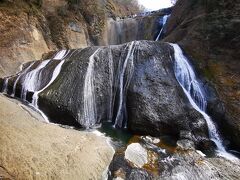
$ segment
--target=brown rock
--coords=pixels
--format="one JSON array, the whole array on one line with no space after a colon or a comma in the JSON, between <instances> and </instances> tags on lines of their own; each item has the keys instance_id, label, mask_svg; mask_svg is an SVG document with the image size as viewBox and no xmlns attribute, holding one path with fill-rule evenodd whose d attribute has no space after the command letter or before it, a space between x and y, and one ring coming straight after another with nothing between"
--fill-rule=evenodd
<instances>
[{"instance_id":1,"label":"brown rock","mask_svg":"<svg viewBox=\"0 0 240 180\"><path fill-rule=\"evenodd\" d=\"M21 179L100 179L104 170L105 170L110 163L113 155L113 151L106 141L106 138L98 136L92 133L78 131L70 129L65 129L53 124L42 123L36 119L35 113L28 108L13 100L8 99L0 94L0 104L1 102L0 114L0 175L6 178Z\"/></svg>"}]
</instances>

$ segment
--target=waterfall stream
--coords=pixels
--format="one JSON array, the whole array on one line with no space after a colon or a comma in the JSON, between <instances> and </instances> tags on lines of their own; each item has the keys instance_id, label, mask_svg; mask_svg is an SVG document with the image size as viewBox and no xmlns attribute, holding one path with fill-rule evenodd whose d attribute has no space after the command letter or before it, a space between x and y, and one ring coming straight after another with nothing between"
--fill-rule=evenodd
<instances>
[{"instance_id":1,"label":"waterfall stream","mask_svg":"<svg viewBox=\"0 0 240 180\"><path fill-rule=\"evenodd\" d=\"M45 89L51 85L58 76L61 70L61 68L64 62L65 62L65 58L69 55L70 51L71 50L62 50L58 52L53 56L52 60L48 59L40 62L37 67L31 70L31 69L35 63L35 62L30 63L27 67L17 74L16 80L15 80L13 84L13 88L11 96L14 97L16 96L16 92L17 84L20 83L21 85L21 92L20 96L22 100L27 101L27 93L29 92L33 92L32 101L29 105L31 106L38 111L47 122L49 122L47 116L39 109L38 104L38 94L45 90ZM42 81L44 77L42 73L42 72L48 65L52 61L58 61L59 59L60 61L53 70L53 72L50 72L51 76L49 79L48 83L43 87L42 86ZM12 79L12 77L6 77L4 80L3 89L1 90L5 93L8 93L8 83L9 79Z\"/></svg>"},{"instance_id":2,"label":"waterfall stream","mask_svg":"<svg viewBox=\"0 0 240 180\"><path fill-rule=\"evenodd\" d=\"M95 79L94 74L94 64L96 56L100 49L97 49L89 58L89 62L86 74L85 76L83 97L84 99L84 123L87 129L88 128L91 126L95 125L96 121L97 121L96 118L97 113L96 110L95 93L94 80Z\"/></svg>"},{"instance_id":3,"label":"waterfall stream","mask_svg":"<svg viewBox=\"0 0 240 180\"><path fill-rule=\"evenodd\" d=\"M14 83L12 95L10 96L14 97L16 92L16 87L19 80L32 66L34 63L33 61L31 64L20 73Z\"/></svg>"},{"instance_id":4,"label":"waterfall stream","mask_svg":"<svg viewBox=\"0 0 240 180\"><path fill-rule=\"evenodd\" d=\"M3 91L5 93L7 93L8 87L8 85L9 77L8 77L4 79L3 88L2 92Z\"/></svg>"},{"instance_id":5,"label":"waterfall stream","mask_svg":"<svg viewBox=\"0 0 240 180\"><path fill-rule=\"evenodd\" d=\"M25 75L24 82L23 80L22 87L21 98L24 100L26 100L27 92L32 91L30 92L35 92L40 85L41 85L41 81L39 81L39 79L41 75L41 70L48 64L50 60L47 60L43 61L39 64L37 68L31 71L26 74Z\"/></svg>"},{"instance_id":6,"label":"waterfall stream","mask_svg":"<svg viewBox=\"0 0 240 180\"><path fill-rule=\"evenodd\" d=\"M202 89L201 84L197 79L193 69L192 68L188 62L187 56L186 58L178 44L170 44L174 49L174 53L175 61L174 70L176 78L183 90L194 109L195 109L200 113L201 113L206 121L208 127L210 139L215 142L216 145L218 150L217 151L219 155L225 157L229 159L234 159L235 157L231 154L227 153L227 152L224 146L221 138L214 123L210 117L208 116L206 112L207 102L203 88Z\"/></svg>"},{"instance_id":7,"label":"waterfall stream","mask_svg":"<svg viewBox=\"0 0 240 180\"><path fill-rule=\"evenodd\" d=\"M160 21L160 22L162 25L162 27L155 41L159 41L160 38L163 32L165 25L166 24L168 19L170 15L167 15L163 16L163 17Z\"/></svg>"},{"instance_id":8,"label":"waterfall stream","mask_svg":"<svg viewBox=\"0 0 240 180\"><path fill-rule=\"evenodd\" d=\"M34 92L32 101L31 106L32 104L34 108L38 110L38 111L43 117L47 122L49 122L48 117L39 109L38 104L38 94L45 90L48 87L52 84L59 74L61 70L61 68L63 64L66 61L62 60L55 68L52 75L51 79L47 85L41 89L42 90L36 91Z\"/></svg>"},{"instance_id":9,"label":"waterfall stream","mask_svg":"<svg viewBox=\"0 0 240 180\"><path fill-rule=\"evenodd\" d=\"M58 52L57 52L53 58L55 60L61 60L65 58L66 56L67 58L68 53L69 55L70 50L62 50Z\"/></svg>"},{"instance_id":10,"label":"waterfall stream","mask_svg":"<svg viewBox=\"0 0 240 180\"><path fill-rule=\"evenodd\" d=\"M117 114L115 120L114 127L126 127L126 121L124 125L123 123L124 119L126 120L127 119L126 106L126 92L130 82L132 76L134 65L134 61L133 63L134 57L134 53L136 48L136 44L135 41L132 41L132 42L128 44L128 52L126 58L124 59L122 67L120 67L119 72L119 86L120 90L119 95L119 102ZM126 80L124 84L124 77L126 74ZM122 61L122 58L121 59Z\"/></svg>"}]
</instances>

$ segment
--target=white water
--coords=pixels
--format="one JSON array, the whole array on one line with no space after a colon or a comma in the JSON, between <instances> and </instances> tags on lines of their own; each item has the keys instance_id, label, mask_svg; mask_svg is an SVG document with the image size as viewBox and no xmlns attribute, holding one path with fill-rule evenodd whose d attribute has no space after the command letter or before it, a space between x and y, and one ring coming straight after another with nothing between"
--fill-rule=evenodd
<instances>
[{"instance_id":1,"label":"white water","mask_svg":"<svg viewBox=\"0 0 240 180\"><path fill-rule=\"evenodd\" d=\"M85 77L84 86L84 120L86 128L88 128L91 126L95 125L96 121L96 116L97 112L96 111L95 94L94 79L95 79L94 74L94 66L95 58L100 49L97 49L89 58L89 62L87 70Z\"/></svg>"},{"instance_id":2,"label":"white water","mask_svg":"<svg viewBox=\"0 0 240 180\"><path fill-rule=\"evenodd\" d=\"M70 51L71 50L60 50L60 51L56 53L56 55L52 58L55 60L62 60L67 56Z\"/></svg>"},{"instance_id":3,"label":"white water","mask_svg":"<svg viewBox=\"0 0 240 180\"><path fill-rule=\"evenodd\" d=\"M226 151L223 145L222 140L217 130L215 125L212 120L206 113L207 102L205 96L205 95L200 83L198 81L192 68L188 62L187 58L184 55L180 47L176 44L170 44L174 49L175 64L174 69L176 78L183 90L191 104L194 108L195 109L202 114L205 119L206 120L209 132L210 139L216 143L218 150L217 149L218 155L219 155L232 160L236 158L231 154L227 152Z\"/></svg>"},{"instance_id":4,"label":"white water","mask_svg":"<svg viewBox=\"0 0 240 180\"><path fill-rule=\"evenodd\" d=\"M8 89L8 85L9 77L4 79L3 89L3 93L7 93Z\"/></svg>"},{"instance_id":5,"label":"white water","mask_svg":"<svg viewBox=\"0 0 240 180\"><path fill-rule=\"evenodd\" d=\"M64 62L64 60L62 60L55 68L52 75L51 79L47 85L45 87L38 91L35 91L33 96L32 105L37 108L38 108L38 94L42 92L43 91L53 83L58 76L61 70L61 68Z\"/></svg>"},{"instance_id":6,"label":"white water","mask_svg":"<svg viewBox=\"0 0 240 180\"><path fill-rule=\"evenodd\" d=\"M162 27L155 41L158 41L159 40L161 36L165 25L170 15L167 15L163 16L163 17L161 21L162 21Z\"/></svg>"},{"instance_id":7,"label":"white water","mask_svg":"<svg viewBox=\"0 0 240 180\"><path fill-rule=\"evenodd\" d=\"M111 122L113 117L113 107L114 101L115 96L113 96L113 88L114 76L113 71L114 67L113 64L113 60L112 51L110 47L109 50L109 58L108 62L109 70L109 98L110 96L109 101L109 106L108 121Z\"/></svg>"},{"instance_id":8,"label":"white water","mask_svg":"<svg viewBox=\"0 0 240 180\"><path fill-rule=\"evenodd\" d=\"M124 114L123 108L125 108L124 102L125 104L124 96L126 92L125 92L130 82L130 80L132 76L132 69L134 68L134 64L133 60L134 56L133 56L136 46L134 41L132 42L131 42L128 49L128 53L124 61L124 63L120 73L120 86L119 84L120 92L119 103L117 115L115 121L114 127L119 126L117 127L122 127L123 125L123 112ZM124 85L124 77L127 67L128 63L130 63L129 69L129 73L127 75L127 79ZM126 127L126 124L125 125Z\"/></svg>"},{"instance_id":9,"label":"white water","mask_svg":"<svg viewBox=\"0 0 240 180\"><path fill-rule=\"evenodd\" d=\"M24 81L22 83L22 88L21 97L23 100L27 100L26 99L27 92L32 91L30 92L35 92L37 87L39 87L41 82L39 81L41 70L48 64L50 60L46 60L44 61L43 61L39 64L37 68L31 71L26 74L25 75Z\"/></svg>"},{"instance_id":10,"label":"white water","mask_svg":"<svg viewBox=\"0 0 240 180\"><path fill-rule=\"evenodd\" d=\"M29 66L20 73L14 83L12 95L10 96L14 97L16 92L16 86L20 78L31 68L34 63L33 61Z\"/></svg>"},{"instance_id":11,"label":"white water","mask_svg":"<svg viewBox=\"0 0 240 180\"><path fill-rule=\"evenodd\" d=\"M37 109L40 114L42 115L46 122L49 122L48 117L39 109L38 104L38 98L39 98L38 94L45 90L48 87L53 83L58 76L61 70L61 68L64 62L64 60L62 60L55 68L52 75L51 79L47 85L43 88L41 90L37 91L34 92L32 101L31 105L36 109Z\"/></svg>"}]
</instances>

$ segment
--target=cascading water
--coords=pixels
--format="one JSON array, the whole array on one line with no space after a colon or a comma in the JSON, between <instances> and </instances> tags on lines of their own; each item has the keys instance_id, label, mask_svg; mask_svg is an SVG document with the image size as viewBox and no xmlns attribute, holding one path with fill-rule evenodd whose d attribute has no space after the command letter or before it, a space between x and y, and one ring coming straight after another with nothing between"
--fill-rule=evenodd
<instances>
[{"instance_id":1,"label":"cascading water","mask_svg":"<svg viewBox=\"0 0 240 180\"><path fill-rule=\"evenodd\" d=\"M114 127L123 127L123 120L127 118L126 109L126 91L129 85L132 76L134 65L134 61L133 63L134 57L133 53L134 54L136 47L136 41L135 43L134 41L129 44L128 53L125 59L124 59L122 67L120 67L119 72L119 86L120 90L119 95L119 102L117 114L115 120L115 122ZM126 74L126 80L124 84L124 77ZM126 121L124 125L126 128Z\"/></svg>"},{"instance_id":2,"label":"cascading water","mask_svg":"<svg viewBox=\"0 0 240 180\"><path fill-rule=\"evenodd\" d=\"M62 50L58 52L57 52L55 56L52 58L55 60L61 60L65 58L66 56L67 58L68 53L69 55L70 50Z\"/></svg>"},{"instance_id":3,"label":"cascading water","mask_svg":"<svg viewBox=\"0 0 240 180\"><path fill-rule=\"evenodd\" d=\"M84 86L84 93L83 91L84 97L84 119L86 128L88 128L96 123L96 108L95 97L94 78L94 64L95 58L97 54L99 51L99 49L97 49L89 58L89 62L87 70L85 77Z\"/></svg>"},{"instance_id":4,"label":"cascading water","mask_svg":"<svg viewBox=\"0 0 240 180\"><path fill-rule=\"evenodd\" d=\"M61 70L61 68L63 64L66 61L62 60L56 67L53 72L51 79L47 85L45 87L38 91L35 91L33 95L32 103L31 103L35 109L37 109L46 121L49 122L48 117L39 109L38 104L38 96L39 98L38 94L45 90L45 89L51 85L58 76Z\"/></svg>"},{"instance_id":5,"label":"cascading water","mask_svg":"<svg viewBox=\"0 0 240 180\"><path fill-rule=\"evenodd\" d=\"M18 75L18 76L14 83L12 95L10 96L14 97L16 92L16 87L19 80L32 66L34 63L33 61L30 65L19 74Z\"/></svg>"},{"instance_id":6,"label":"cascading water","mask_svg":"<svg viewBox=\"0 0 240 180\"><path fill-rule=\"evenodd\" d=\"M25 101L27 100L27 93L29 92L33 92L32 101L30 105L36 109L43 117L48 123L48 119L46 115L39 109L38 104L38 94L43 91L49 86L52 84L59 74L62 66L65 61L65 58L69 55L70 51L71 50L62 50L58 52L57 52L52 59L53 60L60 60L60 61L56 66L53 71L52 75L49 82L43 87L42 86L42 79L44 78L42 72L50 63L51 59L47 60L41 61L39 65L35 68L32 70L30 70L31 68L35 63L36 62L33 62L27 67L17 74L17 77L13 85L13 90L11 95L13 98L16 94L16 88L18 83L21 83L21 93L20 97ZM13 77L8 77L4 79L4 82L2 91L6 93L7 93L8 85L8 80Z\"/></svg>"},{"instance_id":7,"label":"cascading water","mask_svg":"<svg viewBox=\"0 0 240 180\"><path fill-rule=\"evenodd\" d=\"M26 99L27 92L32 91L30 92L35 92L36 90L40 85L41 81L39 81L39 77L42 69L48 64L50 60L46 60L44 61L43 61L39 64L37 68L31 71L26 74L25 75L24 82L23 80L22 86L22 90L21 97L23 100L27 100Z\"/></svg>"},{"instance_id":8,"label":"cascading water","mask_svg":"<svg viewBox=\"0 0 240 180\"><path fill-rule=\"evenodd\" d=\"M133 55L135 51L136 47L136 42L132 42L127 44L126 49L123 51L128 53L122 53L119 62L115 80L114 77L114 73L113 69L114 69L112 53L110 48L108 53L109 55L108 63L109 69L109 94L110 92L109 105L108 120L114 121L114 127L122 128L122 127L126 126L126 120L124 125L123 121L127 119L126 108L126 92L130 82L132 76L134 65L133 59L134 57ZM94 64L100 50L98 49L89 57L89 61L87 70L85 75L84 86L83 96L84 102L84 106L83 110L84 118L83 117L84 122L80 122L87 128L93 127L97 122L97 112L95 92L95 75ZM113 112L116 96L118 96L116 118L113 117ZM81 112L79 112L79 120L81 120ZM114 89L115 86L118 89Z\"/></svg>"},{"instance_id":9,"label":"cascading water","mask_svg":"<svg viewBox=\"0 0 240 180\"><path fill-rule=\"evenodd\" d=\"M113 57L111 48L109 48L109 53L108 51L109 57L108 63L109 69L109 96L110 94L109 99L109 108L108 117L108 121L111 122L113 117L113 111L114 97L116 96L113 96L113 88L114 76L113 71L114 67L113 62Z\"/></svg>"},{"instance_id":10,"label":"cascading water","mask_svg":"<svg viewBox=\"0 0 240 180\"><path fill-rule=\"evenodd\" d=\"M52 84L59 74L61 70L61 68L64 62L64 60L62 60L56 67L53 72L51 79L47 85L45 87L38 91L35 91L33 96L32 105L34 105L34 107L38 108L38 94L42 92L43 91Z\"/></svg>"},{"instance_id":11,"label":"cascading water","mask_svg":"<svg viewBox=\"0 0 240 180\"><path fill-rule=\"evenodd\" d=\"M159 40L162 35L164 28L165 25L170 15L167 15L163 16L163 17L160 21L160 22L162 25L162 27L156 39L155 40L155 41L159 41Z\"/></svg>"},{"instance_id":12,"label":"cascading water","mask_svg":"<svg viewBox=\"0 0 240 180\"><path fill-rule=\"evenodd\" d=\"M8 87L8 85L9 77L8 77L4 79L4 82L2 92L7 93Z\"/></svg>"},{"instance_id":13,"label":"cascading water","mask_svg":"<svg viewBox=\"0 0 240 180\"><path fill-rule=\"evenodd\" d=\"M175 61L174 70L176 78L183 90L191 104L194 108L195 109L202 114L205 119L208 126L209 134L211 140L215 142L217 146L218 150L217 151L219 155L225 157L229 159L234 159L236 158L232 155L226 152L219 134L217 130L215 125L212 120L206 113L207 101L205 97L204 91L196 77L194 71L188 62L188 60L184 55L180 47L176 44L170 44L174 49L174 53Z\"/></svg>"}]
</instances>

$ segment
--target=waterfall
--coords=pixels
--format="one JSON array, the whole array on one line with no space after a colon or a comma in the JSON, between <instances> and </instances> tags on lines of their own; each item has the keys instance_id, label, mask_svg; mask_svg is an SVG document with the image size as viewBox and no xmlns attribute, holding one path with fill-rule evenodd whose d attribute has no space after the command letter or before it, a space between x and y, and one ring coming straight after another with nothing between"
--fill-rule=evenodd
<instances>
[{"instance_id":1,"label":"waterfall","mask_svg":"<svg viewBox=\"0 0 240 180\"><path fill-rule=\"evenodd\" d=\"M38 94L45 90L48 87L53 83L58 76L61 70L61 68L63 64L66 61L62 60L56 67L53 72L51 79L47 85L41 89L42 90L36 91L34 92L32 101L31 105L40 113L47 123L48 121L49 123L48 117L39 109L38 104L38 98L39 98Z\"/></svg>"},{"instance_id":2,"label":"waterfall","mask_svg":"<svg viewBox=\"0 0 240 180\"><path fill-rule=\"evenodd\" d=\"M114 97L116 96L113 96L113 85L114 79L113 68L114 70L113 60L112 51L110 47L109 49L109 59L108 63L109 69L109 106L108 121L111 122L113 117L113 106L115 98Z\"/></svg>"},{"instance_id":3,"label":"waterfall","mask_svg":"<svg viewBox=\"0 0 240 180\"><path fill-rule=\"evenodd\" d=\"M216 145L218 149L217 151L219 155L225 157L229 159L234 159L236 158L232 155L226 152L225 148L223 145L222 140L217 130L215 125L212 120L207 114L206 112L207 102L204 91L196 77L194 71L188 62L188 61L187 57L185 57L180 47L176 44L170 44L174 49L174 53L175 61L174 70L176 78L194 109L195 109L200 113L201 113L206 121L208 127L210 139L215 142Z\"/></svg>"},{"instance_id":4,"label":"waterfall","mask_svg":"<svg viewBox=\"0 0 240 180\"><path fill-rule=\"evenodd\" d=\"M27 100L26 99L27 92L32 91L30 92L35 92L36 88L40 87L41 81L39 81L40 76L41 74L41 70L48 64L50 60L46 60L44 61L43 61L39 64L37 68L31 71L26 74L25 75L24 82L23 80L22 87L21 97L23 100Z\"/></svg>"},{"instance_id":5,"label":"waterfall","mask_svg":"<svg viewBox=\"0 0 240 180\"><path fill-rule=\"evenodd\" d=\"M33 61L30 65L21 72L19 73L17 78L14 83L12 95L10 96L14 97L16 92L16 87L19 80L32 66L34 63Z\"/></svg>"},{"instance_id":6,"label":"waterfall","mask_svg":"<svg viewBox=\"0 0 240 180\"><path fill-rule=\"evenodd\" d=\"M62 50L56 53L56 55L52 58L55 60L61 60L65 58L66 58L70 51L71 50Z\"/></svg>"},{"instance_id":7,"label":"waterfall","mask_svg":"<svg viewBox=\"0 0 240 180\"><path fill-rule=\"evenodd\" d=\"M133 63L134 57L134 53L136 48L136 44L134 41L128 44L128 46L129 46L127 55L123 62L123 66L119 69L119 89L120 87L119 94L119 102L117 114L115 120L114 128L115 127L123 127L123 125L124 115L126 119L127 114L126 113L126 92L130 82L132 76L134 65L134 61ZM124 77L126 74L126 80L124 85ZM128 73L127 71L126 73L128 67ZM125 126L127 125L125 122ZM129 67L128 66L129 63Z\"/></svg>"},{"instance_id":8,"label":"waterfall","mask_svg":"<svg viewBox=\"0 0 240 180\"><path fill-rule=\"evenodd\" d=\"M155 41L159 41L159 40L161 36L166 23L170 15L165 15L165 17L164 15L162 19L160 19L160 24L162 24L162 27Z\"/></svg>"},{"instance_id":9,"label":"waterfall","mask_svg":"<svg viewBox=\"0 0 240 180\"><path fill-rule=\"evenodd\" d=\"M53 83L58 76L61 70L61 68L64 62L65 62L63 59L55 68L52 75L51 79L47 85L40 90L39 91L35 91L33 95L32 105L36 108L38 109L38 94L42 92L43 91Z\"/></svg>"},{"instance_id":10,"label":"waterfall","mask_svg":"<svg viewBox=\"0 0 240 180\"><path fill-rule=\"evenodd\" d=\"M7 93L8 89L8 85L9 77L8 77L4 79L3 88L2 87L2 92Z\"/></svg>"},{"instance_id":11,"label":"waterfall","mask_svg":"<svg viewBox=\"0 0 240 180\"><path fill-rule=\"evenodd\" d=\"M95 58L100 49L97 49L89 58L89 62L87 70L85 77L84 86L84 93L83 91L84 97L84 120L86 128L88 128L96 123L96 116L97 112L96 111L95 94L94 79L95 79L94 74L94 64Z\"/></svg>"}]
</instances>

